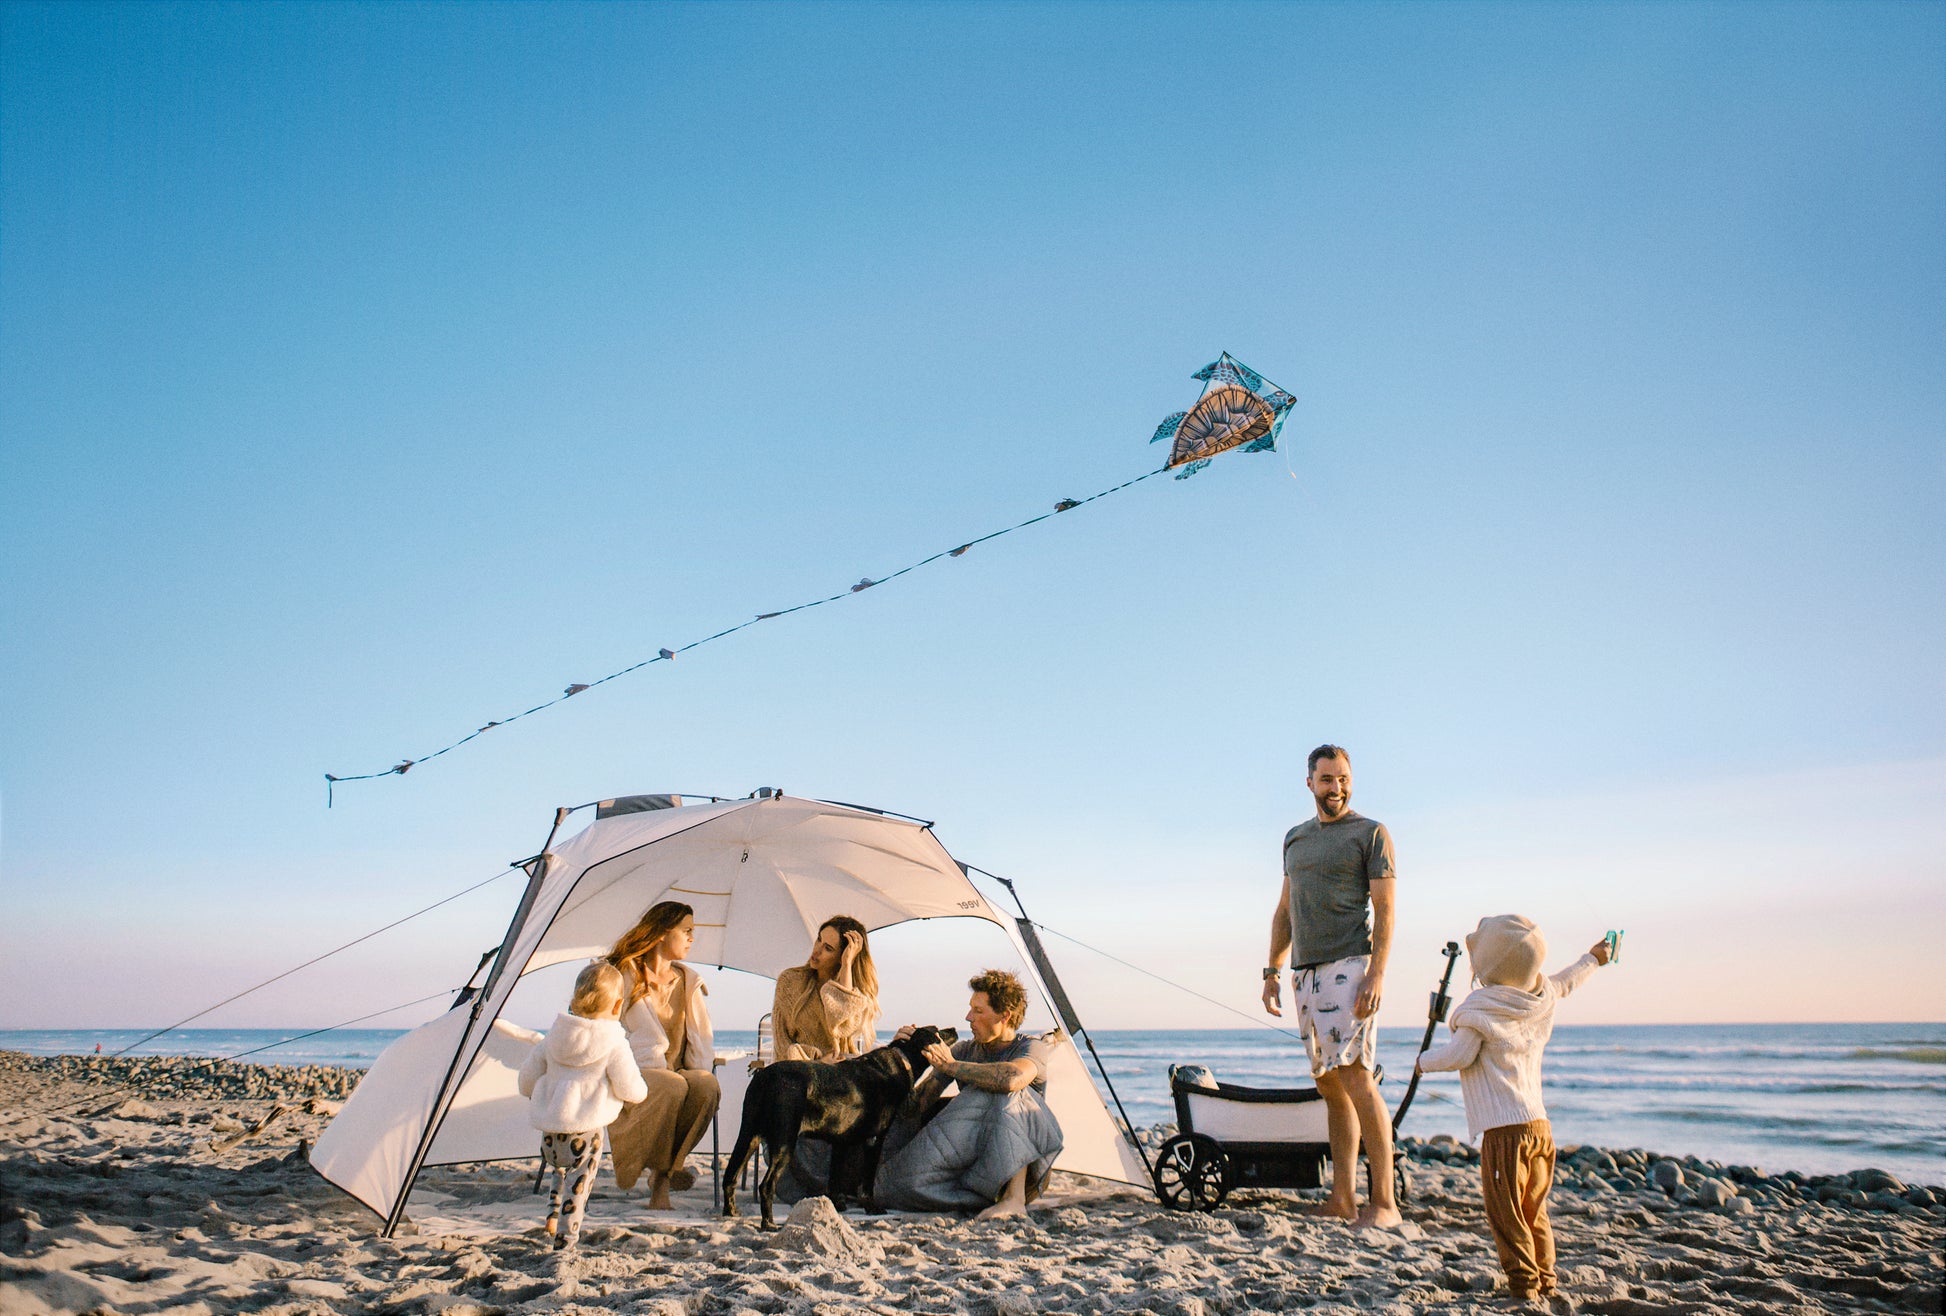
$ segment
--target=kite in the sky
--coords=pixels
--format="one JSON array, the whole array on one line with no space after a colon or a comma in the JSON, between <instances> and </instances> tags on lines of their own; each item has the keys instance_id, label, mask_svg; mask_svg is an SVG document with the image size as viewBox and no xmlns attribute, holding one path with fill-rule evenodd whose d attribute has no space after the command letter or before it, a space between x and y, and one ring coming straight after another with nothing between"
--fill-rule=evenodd
<instances>
[{"instance_id":1,"label":"kite in the sky","mask_svg":"<svg viewBox=\"0 0 1946 1316\"><path fill-rule=\"evenodd\" d=\"M1173 469L1181 480L1207 465L1214 456L1238 447L1246 452L1271 451L1296 399L1226 353L1191 377L1204 381L1204 390L1191 410L1170 415L1156 430L1150 442L1173 440L1166 465L1084 499L1061 499L1049 511L935 554L880 577L866 576L839 593L764 613L677 648L660 648L656 655L593 681L568 683L562 694L519 713L488 722L453 743L417 759L402 759L390 768L359 775L326 774L328 805L334 784L404 774L417 764L450 752L481 735L655 662L669 661L686 652L746 628L800 610L835 603L944 558L959 558L974 546L1112 494Z\"/></svg>"},{"instance_id":2,"label":"kite in the sky","mask_svg":"<svg viewBox=\"0 0 1946 1316\"><path fill-rule=\"evenodd\" d=\"M1226 353L1191 377L1205 381L1204 391L1191 411L1174 413L1162 422L1150 442L1174 439L1166 469L1182 467L1176 478L1183 479L1203 468L1213 456L1240 446L1245 453L1272 450L1283 423L1296 399Z\"/></svg>"}]
</instances>

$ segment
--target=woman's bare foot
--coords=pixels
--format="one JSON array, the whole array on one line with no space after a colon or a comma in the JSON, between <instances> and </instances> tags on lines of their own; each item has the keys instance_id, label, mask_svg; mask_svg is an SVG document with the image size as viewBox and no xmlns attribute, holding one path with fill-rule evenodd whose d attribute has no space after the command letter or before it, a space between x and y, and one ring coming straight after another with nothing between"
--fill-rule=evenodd
<instances>
[{"instance_id":1,"label":"woman's bare foot","mask_svg":"<svg viewBox=\"0 0 1946 1316\"><path fill-rule=\"evenodd\" d=\"M670 1194L670 1184L667 1175L659 1171L651 1170L649 1174L649 1194L648 1208L652 1210L673 1210L673 1205Z\"/></svg>"},{"instance_id":2,"label":"woman's bare foot","mask_svg":"<svg viewBox=\"0 0 1946 1316\"><path fill-rule=\"evenodd\" d=\"M1351 1202L1342 1202L1335 1198L1328 1198L1323 1201L1308 1204L1302 1208L1300 1213L1307 1216L1328 1218L1349 1222L1357 1221L1358 1211Z\"/></svg>"}]
</instances>

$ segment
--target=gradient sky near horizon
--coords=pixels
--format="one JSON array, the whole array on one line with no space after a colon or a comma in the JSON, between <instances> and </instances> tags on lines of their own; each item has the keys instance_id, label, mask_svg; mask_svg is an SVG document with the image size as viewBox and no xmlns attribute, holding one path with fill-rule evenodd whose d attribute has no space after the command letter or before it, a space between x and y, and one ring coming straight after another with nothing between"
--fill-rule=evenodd
<instances>
[{"instance_id":1,"label":"gradient sky near horizon","mask_svg":"<svg viewBox=\"0 0 1946 1316\"><path fill-rule=\"evenodd\" d=\"M1403 907L1384 1022L1420 1021L1441 945L1490 912L1536 916L1562 959L1613 926L1628 929L1624 964L1574 1001L1574 1022L1946 1019L1946 6L1935 4L1450 5L5 5L0 23L0 1027L157 1027L490 875L539 846L554 806L649 790L740 795L762 785L929 817L956 857L1011 877L1048 926L1253 1014L1283 828L1304 815L1303 751L1328 739L1353 748L1357 806L1395 832ZM1197 395L1189 374L1226 349L1299 397L1280 454L1226 457L1188 482L1156 479L834 605L774 621L611 683L397 778L345 785L327 812L322 774L370 772L752 615L820 597L1152 469L1154 425ZM206 1018L207 1025L318 1027L454 986L501 932L518 891L504 880ZM1239 1017L1055 941L1076 1004L1095 1027L1238 1026ZM897 930L883 955L907 974L894 1015L947 1011L984 949ZM718 1023L753 1022L768 984L722 984Z\"/></svg>"}]
</instances>

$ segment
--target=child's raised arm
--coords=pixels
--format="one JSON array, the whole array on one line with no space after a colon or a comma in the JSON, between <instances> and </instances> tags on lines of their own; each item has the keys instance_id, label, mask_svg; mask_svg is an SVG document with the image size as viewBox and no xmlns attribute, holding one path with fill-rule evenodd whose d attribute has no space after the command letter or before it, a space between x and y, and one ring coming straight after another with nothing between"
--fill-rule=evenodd
<instances>
[{"instance_id":1,"label":"child's raised arm","mask_svg":"<svg viewBox=\"0 0 1946 1316\"><path fill-rule=\"evenodd\" d=\"M1549 977L1563 997L1570 994L1601 966L1608 963L1612 953L1610 945L1605 938L1595 943L1586 954L1564 969Z\"/></svg>"}]
</instances>

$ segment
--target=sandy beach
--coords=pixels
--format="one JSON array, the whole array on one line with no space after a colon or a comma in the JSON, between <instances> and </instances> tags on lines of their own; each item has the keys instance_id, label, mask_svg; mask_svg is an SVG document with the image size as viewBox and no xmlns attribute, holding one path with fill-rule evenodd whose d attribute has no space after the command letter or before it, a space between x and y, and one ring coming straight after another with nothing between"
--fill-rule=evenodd
<instances>
[{"instance_id":1,"label":"sandy beach","mask_svg":"<svg viewBox=\"0 0 1946 1316\"><path fill-rule=\"evenodd\" d=\"M1506 1309L1510 1305L1485 1229L1470 1148L1407 1140L1410 1198L1402 1228L1361 1234L1302 1216L1303 1194L1242 1191L1213 1214L1172 1213L1145 1192L1061 1176L1026 1223L834 1213L822 1198L801 1204L778 1232L711 1217L707 1177L664 1218L603 1182L578 1252L557 1256L541 1246L532 1163L439 1168L424 1174L402 1236L381 1240L377 1217L310 1171L301 1153L358 1079L358 1071L153 1059L0 1055L0 1313L280 1312L765 1314L1114 1312L1201 1315L1310 1309L1419 1314ZM1940 1311L1939 1247L1946 1198L1875 1170L1813 1179L1623 1151L1565 1148L1554 1203L1563 1290L1553 1309L1598 1313Z\"/></svg>"}]
</instances>

